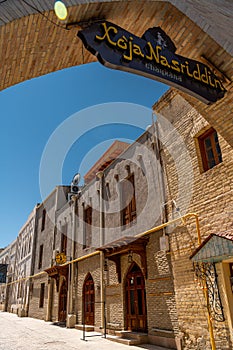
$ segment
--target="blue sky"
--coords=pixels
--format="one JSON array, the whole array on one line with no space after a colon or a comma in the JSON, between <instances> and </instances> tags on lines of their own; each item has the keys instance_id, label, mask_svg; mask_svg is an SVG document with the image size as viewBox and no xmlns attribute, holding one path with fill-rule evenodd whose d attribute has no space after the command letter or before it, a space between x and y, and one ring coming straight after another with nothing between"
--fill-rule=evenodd
<instances>
[{"instance_id":1,"label":"blue sky","mask_svg":"<svg viewBox=\"0 0 233 350\"><path fill-rule=\"evenodd\" d=\"M22 83L0 92L1 120L0 138L1 160L0 186L1 191L0 202L0 247L4 247L17 237L18 232L27 219L35 204L42 201L40 192L39 179L40 164L43 152L45 152L47 142L56 131L61 129L66 120L74 115L78 115L80 126L85 132L71 144L62 166L62 183L57 183L52 180L46 189L48 195L55 185L70 184L73 176L78 171L83 175L115 139L125 140L131 142L136 139L151 122L151 107L168 88L167 86L152 80L134 75L105 68L98 63L93 63L82 66L70 68ZM96 127L89 127L91 120L99 121ZM124 123L118 123L118 115L124 119ZM55 156L59 153L59 146ZM103 126L102 116L105 122ZM60 137L60 143L64 142ZM105 123L109 119L109 123Z\"/></svg>"}]
</instances>

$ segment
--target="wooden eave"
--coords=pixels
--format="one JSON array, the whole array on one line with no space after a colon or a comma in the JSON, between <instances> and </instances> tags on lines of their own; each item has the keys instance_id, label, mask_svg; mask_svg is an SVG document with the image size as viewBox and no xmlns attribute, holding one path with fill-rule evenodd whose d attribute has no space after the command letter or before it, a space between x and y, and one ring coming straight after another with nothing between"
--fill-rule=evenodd
<instances>
[{"instance_id":1,"label":"wooden eave","mask_svg":"<svg viewBox=\"0 0 233 350\"><path fill-rule=\"evenodd\" d=\"M59 287L60 277L63 276L64 276L67 281L68 273L68 265L56 265L44 270L48 275L49 277L55 279L56 286L57 292L59 291Z\"/></svg>"},{"instance_id":2,"label":"wooden eave","mask_svg":"<svg viewBox=\"0 0 233 350\"><path fill-rule=\"evenodd\" d=\"M138 238L127 236L96 249L97 251L101 251L104 253L104 257L114 262L116 266L116 272L118 276L118 282L121 283L121 267L120 260L121 256L131 253L135 253L139 255L141 259L141 264L143 273L146 279L147 277L147 270L146 247L149 240L148 236Z\"/></svg>"},{"instance_id":3,"label":"wooden eave","mask_svg":"<svg viewBox=\"0 0 233 350\"><path fill-rule=\"evenodd\" d=\"M95 178L97 172L102 171L110 165L115 159L119 157L121 153L125 151L129 146L129 144L128 143L116 140L113 143L107 150L84 176L84 179L86 184L88 183Z\"/></svg>"},{"instance_id":4,"label":"wooden eave","mask_svg":"<svg viewBox=\"0 0 233 350\"><path fill-rule=\"evenodd\" d=\"M58 276L59 275L65 276L66 277L68 273L68 265L56 265L54 266L53 266L49 268L44 270L49 276L50 277L54 278Z\"/></svg>"}]
</instances>

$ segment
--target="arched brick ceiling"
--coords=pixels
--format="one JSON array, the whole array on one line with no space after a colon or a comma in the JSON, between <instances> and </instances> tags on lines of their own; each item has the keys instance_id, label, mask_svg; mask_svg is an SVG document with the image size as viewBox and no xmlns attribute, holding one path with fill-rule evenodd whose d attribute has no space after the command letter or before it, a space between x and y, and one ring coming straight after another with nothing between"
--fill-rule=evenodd
<instances>
[{"instance_id":1,"label":"arched brick ceiling","mask_svg":"<svg viewBox=\"0 0 233 350\"><path fill-rule=\"evenodd\" d=\"M231 53L233 52L232 33L233 2L228 0L190 0L182 1L178 0L162 1L144 0L122 1L87 1L67 0L66 3L69 7L68 23L83 21L92 18L102 18L117 24L140 37L148 27L159 26L169 35L176 45L178 54L198 60L203 55L216 67L229 78L230 82L225 85L228 91L223 99L211 106L206 105L190 97L190 101L233 147L233 125L232 121L233 109L232 85L233 67L233 61ZM0 90L4 89L20 82L58 70L94 61L95 57L90 54L84 49L80 40L77 36L78 28L73 28L69 31L65 29L65 24L58 21L53 10L53 0L0 0ZM28 5L26 3L30 4L38 9L43 15Z\"/></svg>"},{"instance_id":2,"label":"arched brick ceiling","mask_svg":"<svg viewBox=\"0 0 233 350\"><path fill-rule=\"evenodd\" d=\"M228 0L187 0L183 1L179 0L167 0L193 21L217 42L228 52L232 54L233 52L233 28L232 24L233 8L233 2ZM5 0L0 0L0 26L8 23L12 21L32 14L35 14L39 11L44 12L53 10L54 0L40 0L36 1L30 0ZM68 8L74 6L79 6L90 3L118 2L131 2L126 0L64 0L64 2ZM152 2L156 2L156 0L149 0ZM165 0L160 0L161 2L165 2Z\"/></svg>"}]
</instances>

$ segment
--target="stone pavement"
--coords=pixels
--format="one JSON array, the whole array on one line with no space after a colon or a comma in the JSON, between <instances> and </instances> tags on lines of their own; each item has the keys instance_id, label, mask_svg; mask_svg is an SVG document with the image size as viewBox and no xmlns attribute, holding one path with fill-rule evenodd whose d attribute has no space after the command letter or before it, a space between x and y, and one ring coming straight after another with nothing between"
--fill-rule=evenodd
<instances>
[{"instance_id":1,"label":"stone pavement","mask_svg":"<svg viewBox=\"0 0 233 350\"><path fill-rule=\"evenodd\" d=\"M112 342L99 336L88 337L86 341L81 340L82 336L82 332L75 329L70 329L64 328L54 325L50 322L44 322L44 321L31 318L20 318L15 314L0 312L0 350L62 350L66 349L73 350L107 350L111 349L116 350L141 350L145 349L152 350L170 350L152 345L130 346ZM98 335L94 331L91 335Z\"/></svg>"}]
</instances>

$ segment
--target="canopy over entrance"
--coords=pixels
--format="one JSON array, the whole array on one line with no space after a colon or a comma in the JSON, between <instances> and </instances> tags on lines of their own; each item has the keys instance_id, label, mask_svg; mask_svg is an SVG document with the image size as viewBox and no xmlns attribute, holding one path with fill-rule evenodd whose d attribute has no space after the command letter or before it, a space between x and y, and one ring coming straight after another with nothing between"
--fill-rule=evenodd
<instances>
[{"instance_id":1,"label":"canopy over entrance","mask_svg":"<svg viewBox=\"0 0 233 350\"><path fill-rule=\"evenodd\" d=\"M226 259L233 258L233 231L227 231L225 232L217 233L209 235L197 249L193 253L190 258L194 262L204 262L213 263L221 261Z\"/></svg>"},{"instance_id":2,"label":"canopy over entrance","mask_svg":"<svg viewBox=\"0 0 233 350\"><path fill-rule=\"evenodd\" d=\"M149 241L149 237L142 237L138 238L130 236L126 236L114 241L109 243L101 247L96 249L98 251L102 251L107 259L111 260L115 263L116 267L116 271L118 275L118 280L121 284L121 261L120 259L123 254L128 254L128 258L133 259L133 252L139 255L141 259L141 263L144 276L147 278L147 270L146 251L146 247Z\"/></svg>"},{"instance_id":3,"label":"canopy over entrance","mask_svg":"<svg viewBox=\"0 0 233 350\"><path fill-rule=\"evenodd\" d=\"M56 283L57 293L59 290L59 286L60 278L61 276L65 277L66 280L68 280L68 265L65 265L61 266L57 265L46 269L43 271L47 272L48 276L49 277L55 279Z\"/></svg>"}]
</instances>

